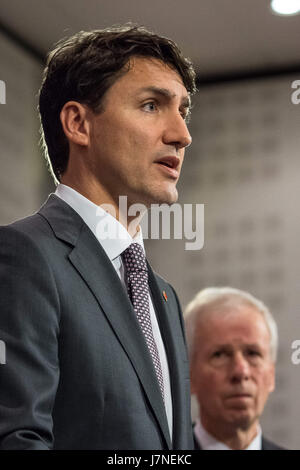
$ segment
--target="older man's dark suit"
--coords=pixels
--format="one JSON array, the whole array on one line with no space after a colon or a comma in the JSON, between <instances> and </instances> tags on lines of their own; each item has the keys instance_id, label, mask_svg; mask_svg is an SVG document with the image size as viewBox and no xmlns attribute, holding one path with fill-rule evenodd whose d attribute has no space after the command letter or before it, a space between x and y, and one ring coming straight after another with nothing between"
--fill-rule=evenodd
<instances>
[{"instance_id":1,"label":"older man's dark suit","mask_svg":"<svg viewBox=\"0 0 300 470\"><path fill-rule=\"evenodd\" d=\"M262 437L262 449L260 450L287 450L270 441L263 436ZM194 435L194 449L197 450L202 450L202 449L198 441Z\"/></svg>"},{"instance_id":2,"label":"older man's dark suit","mask_svg":"<svg viewBox=\"0 0 300 470\"><path fill-rule=\"evenodd\" d=\"M169 363L174 413L173 446L170 441L165 411L151 358L134 312L125 290L114 268L98 241L78 214L53 194L37 214L0 229L0 339L6 343L6 364L0 365L0 449L193 449L189 400L189 370L183 332L182 316L176 295L172 288L149 268L149 284ZM169 299L164 301L163 290Z\"/></svg>"}]
</instances>

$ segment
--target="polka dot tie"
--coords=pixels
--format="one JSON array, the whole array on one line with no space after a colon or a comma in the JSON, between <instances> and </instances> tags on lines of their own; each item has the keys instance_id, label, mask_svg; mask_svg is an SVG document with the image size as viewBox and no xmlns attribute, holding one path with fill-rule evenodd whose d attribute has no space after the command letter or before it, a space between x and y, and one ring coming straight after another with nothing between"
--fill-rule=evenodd
<instances>
[{"instance_id":1,"label":"polka dot tie","mask_svg":"<svg viewBox=\"0 0 300 470\"><path fill-rule=\"evenodd\" d=\"M154 339L150 315L148 291L148 271L145 256L142 247L137 243L132 243L122 254L127 276L127 290L137 316L138 320L146 341L154 366L163 399L164 401L164 385L161 364L157 347Z\"/></svg>"}]
</instances>

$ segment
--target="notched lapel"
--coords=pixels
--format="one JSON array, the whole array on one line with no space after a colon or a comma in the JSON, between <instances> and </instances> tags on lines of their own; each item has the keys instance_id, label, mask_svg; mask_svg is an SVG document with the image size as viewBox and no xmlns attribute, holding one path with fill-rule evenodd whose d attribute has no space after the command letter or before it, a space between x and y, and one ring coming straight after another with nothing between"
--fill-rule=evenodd
<instances>
[{"instance_id":1,"label":"notched lapel","mask_svg":"<svg viewBox=\"0 0 300 470\"><path fill-rule=\"evenodd\" d=\"M126 292L111 262L97 240L86 225L84 226L78 239L76 245L69 256L71 262L82 277L95 296L115 333L127 354L140 380L162 430L168 446L171 447L167 421L165 410L151 357L142 332L136 316Z\"/></svg>"},{"instance_id":2,"label":"notched lapel","mask_svg":"<svg viewBox=\"0 0 300 470\"><path fill-rule=\"evenodd\" d=\"M89 288L93 293L113 330L127 354L140 380L151 407L164 436L167 446L171 449L171 445L166 414L152 360L141 329L127 294L112 264L97 239L79 215L66 203L55 195L51 194L44 206L39 211L40 215L48 221L56 237L70 244L74 247L69 255L69 260L82 277Z\"/></svg>"},{"instance_id":3,"label":"notched lapel","mask_svg":"<svg viewBox=\"0 0 300 470\"><path fill-rule=\"evenodd\" d=\"M160 286L150 265L148 263L149 279L149 283L156 312L157 312L158 321L165 346L167 354L170 373L172 392L174 429L173 444L174 448L180 448L180 437L182 434L183 417L185 413L185 407L189 405L184 403L186 394L185 383L189 376L189 370L185 346L178 312L177 304L173 310L171 300L171 295L168 295L168 301L164 300L163 289L167 290L166 285Z\"/></svg>"}]
</instances>

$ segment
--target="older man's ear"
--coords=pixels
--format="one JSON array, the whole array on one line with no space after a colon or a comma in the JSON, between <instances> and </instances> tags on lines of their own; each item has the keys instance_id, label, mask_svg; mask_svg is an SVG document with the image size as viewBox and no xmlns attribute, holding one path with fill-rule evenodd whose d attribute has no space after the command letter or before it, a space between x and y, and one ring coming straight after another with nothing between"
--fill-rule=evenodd
<instances>
[{"instance_id":1,"label":"older man's ear","mask_svg":"<svg viewBox=\"0 0 300 470\"><path fill-rule=\"evenodd\" d=\"M195 369L194 364L192 368L192 363L190 360L190 386L191 394L196 394L197 392L197 377L195 373Z\"/></svg>"},{"instance_id":2,"label":"older man's ear","mask_svg":"<svg viewBox=\"0 0 300 470\"><path fill-rule=\"evenodd\" d=\"M272 363L271 368L270 378L269 393L273 392L275 389L275 365L276 364Z\"/></svg>"}]
</instances>

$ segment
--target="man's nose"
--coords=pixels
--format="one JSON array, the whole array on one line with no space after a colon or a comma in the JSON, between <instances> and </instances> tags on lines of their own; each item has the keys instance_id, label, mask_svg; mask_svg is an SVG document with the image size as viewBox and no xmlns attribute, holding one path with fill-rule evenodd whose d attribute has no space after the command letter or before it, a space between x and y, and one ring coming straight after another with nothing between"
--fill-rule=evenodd
<instances>
[{"instance_id":1,"label":"man's nose","mask_svg":"<svg viewBox=\"0 0 300 470\"><path fill-rule=\"evenodd\" d=\"M180 113L172 116L168 121L164 132L163 139L165 144L171 145L176 147L176 149L179 149L187 147L192 143L192 138L187 127L187 125Z\"/></svg>"},{"instance_id":2,"label":"man's nose","mask_svg":"<svg viewBox=\"0 0 300 470\"><path fill-rule=\"evenodd\" d=\"M249 363L245 357L240 352L233 357L231 365L231 380L236 381L246 380L249 378L250 374L250 368Z\"/></svg>"}]
</instances>

